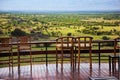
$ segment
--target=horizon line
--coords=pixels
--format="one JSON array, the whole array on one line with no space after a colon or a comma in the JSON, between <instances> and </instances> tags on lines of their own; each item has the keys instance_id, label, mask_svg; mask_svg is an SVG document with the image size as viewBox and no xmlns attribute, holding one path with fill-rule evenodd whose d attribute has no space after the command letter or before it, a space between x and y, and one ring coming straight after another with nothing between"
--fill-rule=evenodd
<instances>
[{"instance_id":1,"label":"horizon line","mask_svg":"<svg viewBox=\"0 0 120 80\"><path fill-rule=\"evenodd\" d=\"M81 10L75 10L73 11L69 10L71 11L67 10L69 11L59 10L52 11L50 10L43 10L45 11L41 10L0 10L0 13L11 13L15 14L13 13L18 14L101 14L105 13L108 14L115 13L115 14L120 12L120 10L106 10L108 11L104 10L83 10L85 11Z\"/></svg>"},{"instance_id":2,"label":"horizon line","mask_svg":"<svg viewBox=\"0 0 120 80\"><path fill-rule=\"evenodd\" d=\"M0 10L1 11L60 11L58 12L63 11L67 12L72 11L120 11L120 10Z\"/></svg>"}]
</instances>

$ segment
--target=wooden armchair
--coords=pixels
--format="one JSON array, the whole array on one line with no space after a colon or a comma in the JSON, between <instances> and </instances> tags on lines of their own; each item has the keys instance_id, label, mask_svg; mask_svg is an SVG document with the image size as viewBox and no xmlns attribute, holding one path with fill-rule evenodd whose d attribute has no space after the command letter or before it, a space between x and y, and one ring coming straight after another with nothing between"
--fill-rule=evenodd
<instances>
[{"instance_id":1,"label":"wooden armchair","mask_svg":"<svg viewBox=\"0 0 120 80\"><path fill-rule=\"evenodd\" d=\"M76 39L75 50L79 51L78 52L78 69L80 66L80 56L81 52L80 51L84 49L86 50L87 48L89 51L89 55L90 67L91 70L92 66L92 49L91 51L92 47L92 37L88 36L78 36L80 37L76 37ZM76 62L76 61L75 60L75 62Z\"/></svg>"},{"instance_id":2,"label":"wooden armchair","mask_svg":"<svg viewBox=\"0 0 120 80\"><path fill-rule=\"evenodd\" d=\"M0 38L0 54L8 52L9 52L8 56L9 54L9 59L7 61L3 60L0 61L0 64L9 64L9 72L10 70L11 66L13 70L13 59L12 46L12 37L3 37L5 38Z\"/></svg>"},{"instance_id":3,"label":"wooden armchair","mask_svg":"<svg viewBox=\"0 0 120 80\"><path fill-rule=\"evenodd\" d=\"M20 69L20 63L26 63L26 62L30 62L30 66L32 71L32 52L31 52L31 44L30 43L31 43L31 37L30 36L20 36L20 37L17 37L18 40L17 40L17 44L18 44L18 67ZM25 55L24 54L26 54L29 55L29 58L27 56L25 57ZM20 57L21 55L24 55L23 57ZM27 54L28 52L29 54ZM24 57L24 58L23 57Z\"/></svg>"},{"instance_id":4,"label":"wooden armchair","mask_svg":"<svg viewBox=\"0 0 120 80\"><path fill-rule=\"evenodd\" d=\"M71 66L75 65L74 64L73 51L75 38L73 37L60 37L56 39L56 67L58 67L58 58L62 59L61 60L61 70L63 67L63 60L65 53L64 55L64 51L69 50L70 51L69 56L70 54L69 58L70 57ZM57 53L60 51L60 54ZM60 56L61 57L58 56L59 54Z\"/></svg>"}]
</instances>

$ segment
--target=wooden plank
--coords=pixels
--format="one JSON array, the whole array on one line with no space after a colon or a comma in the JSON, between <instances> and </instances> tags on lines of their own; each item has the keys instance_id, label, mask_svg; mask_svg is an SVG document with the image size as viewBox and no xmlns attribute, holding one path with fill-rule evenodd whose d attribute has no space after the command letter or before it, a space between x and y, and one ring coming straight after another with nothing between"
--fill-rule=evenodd
<instances>
[{"instance_id":1,"label":"wooden plank","mask_svg":"<svg viewBox=\"0 0 120 80\"><path fill-rule=\"evenodd\" d=\"M37 64L33 63L35 64L32 67L32 71L30 71L30 65L22 66L20 66L20 75L18 74L18 70L17 66L14 66L13 71L13 75L11 72L10 74L12 75L9 75L9 69L8 67L4 68L0 68L0 79L10 79L17 80L20 76L20 79L24 80L28 79L26 80L30 80L32 78L34 80L89 80L90 75L91 77L95 77L100 76L105 77L110 75L109 72L109 64L107 63L101 63L101 68L98 67L98 63L93 63L93 67L91 71L89 68L89 63L82 63L81 62L80 67L79 71L78 68L74 69L74 70L71 68L69 63L64 63L63 68L62 70L59 63L59 66L57 70L56 65L57 64L49 64L47 68L45 64ZM118 74L117 72L116 76Z\"/></svg>"}]
</instances>

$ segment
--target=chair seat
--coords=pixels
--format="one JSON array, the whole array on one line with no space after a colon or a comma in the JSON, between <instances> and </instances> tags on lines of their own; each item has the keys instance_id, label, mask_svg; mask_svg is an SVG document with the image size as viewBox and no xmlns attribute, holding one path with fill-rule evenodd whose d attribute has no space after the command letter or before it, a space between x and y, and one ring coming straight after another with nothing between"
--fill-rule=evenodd
<instances>
[{"instance_id":1,"label":"chair seat","mask_svg":"<svg viewBox=\"0 0 120 80\"><path fill-rule=\"evenodd\" d=\"M60 44L58 44L55 46L59 49L69 49L73 47L72 44L62 44L64 45Z\"/></svg>"},{"instance_id":2,"label":"chair seat","mask_svg":"<svg viewBox=\"0 0 120 80\"><path fill-rule=\"evenodd\" d=\"M20 45L19 50L29 50L30 48L30 46L21 46Z\"/></svg>"},{"instance_id":3,"label":"chair seat","mask_svg":"<svg viewBox=\"0 0 120 80\"><path fill-rule=\"evenodd\" d=\"M10 51L11 49L11 47L0 47L0 51Z\"/></svg>"},{"instance_id":4,"label":"chair seat","mask_svg":"<svg viewBox=\"0 0 120 80\"><path fill-rule=\"evenodd\" d=\"M70 58L70 54L64 54L63 57L68 58ZM58 58L61 58L61 54L58 54Z\"/></svg>"},{"instance_id":5,"label":"chair seat","mask_svg":"<svg viewBox=\"0 0 120 80\"><path fill-rule=\"evenodd\" d=\"M81 43L80 46L81 47L91 47L90 44L87 43L86 45ZM75 47L78 47L79 45L80 44L75 44Z\"/></svg>"}]
</instances>

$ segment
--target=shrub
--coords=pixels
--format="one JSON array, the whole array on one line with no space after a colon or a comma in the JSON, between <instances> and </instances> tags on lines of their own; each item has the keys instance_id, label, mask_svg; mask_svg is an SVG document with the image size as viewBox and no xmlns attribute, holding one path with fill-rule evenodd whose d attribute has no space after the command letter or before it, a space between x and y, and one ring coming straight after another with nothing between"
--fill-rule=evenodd
<instances>
[{"instance_id":1,"label":"shrub","mask_svg":"<svg viewBox=\"0 0 120 80\"><path fill-rule=\"evenodd\" d=\"M105 40L109 40L110 38L106 36L103 36L102 39Z\"/></svg>"},{"instance_id":2,"label":"shrub","mask_svg":"<svg viewBox=\"0 0 120 80\"><path fill-rule=\"evenodd\" d=\"M26 36L27 34L27 33L18 28L15 29L15 30L11 32L11 35L14 36Z\"/></svg>"},{"instance_id":3,"label":"shrub","mask_svg":"<svg viewBox=\"0 0 120 80\"><path fill-rule=\"evenodd\" d=\"M73 34L71 33L67 33L67 36L71 36Z\"/></svg>"}]
</instances>

